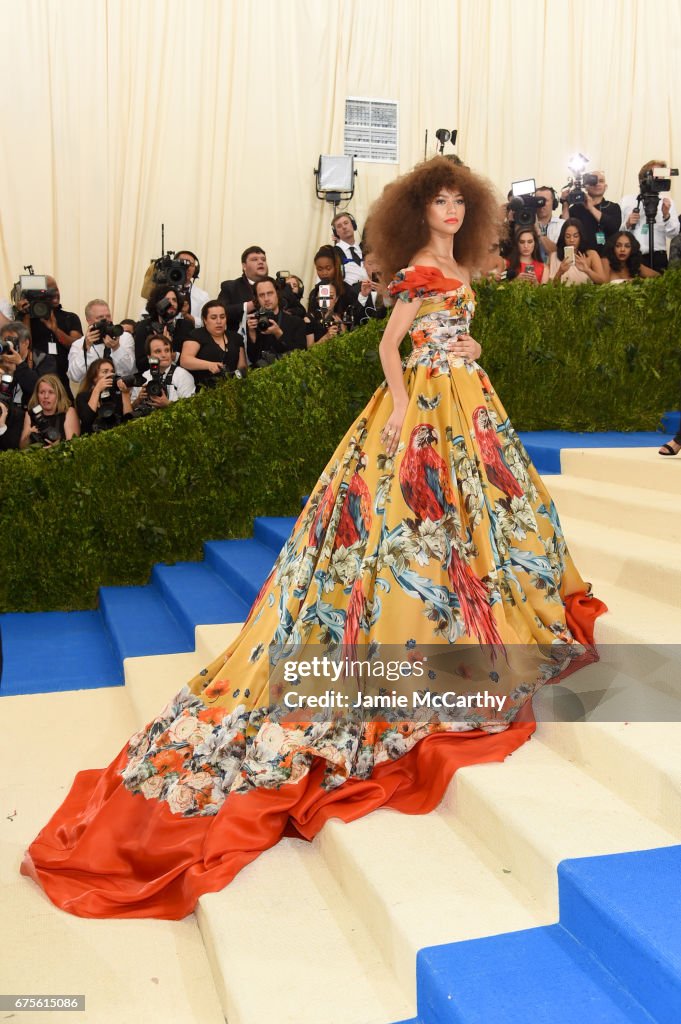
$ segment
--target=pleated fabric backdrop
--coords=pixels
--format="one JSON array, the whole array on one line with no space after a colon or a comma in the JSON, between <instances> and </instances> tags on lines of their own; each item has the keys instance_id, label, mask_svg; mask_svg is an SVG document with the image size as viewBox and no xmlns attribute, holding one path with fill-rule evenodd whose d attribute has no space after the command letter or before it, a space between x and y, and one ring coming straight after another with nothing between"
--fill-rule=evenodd
<instances>
[{"instance_id":1,"label":"pleated fabric backdrop","mask_svg":"<svg viewBox=\"0 0 681 1024\"><path fill-rule=\"evenodd\" d=\"M425 128L429 128L432 154L436 127L459 128L458 154L506 193L511 179L535 176L539 183L564 184L567 156L577 149L591 157L591 168L605 168L612 200L635 189L638 166L652 157L680 162L681 98L675 61L681 45L681 5L675 0L606 0L602 2L543 0L461 0L290 0L191 0L6 0L0 7L3 53L0 63L0 107L4 146L0 170L0 296L6 296L23 263L57 275L66 307L80 312L93 296L108 298L117 317L138 313L140 284L150 257L160 252L160 223L165 222L167 248L190 247L202 257L202 286L213 296L223 278L238 275L240 250L254 242L267 247L271 269L286 268L311 281L314 249L330 240L328 208L315 197L312 171L320 153L343 152L344 99L351 94L399 101L400 165L361 163L352 208L361 225L370 204L385 183L423 157Z\"/></svg>"}]
</instances>

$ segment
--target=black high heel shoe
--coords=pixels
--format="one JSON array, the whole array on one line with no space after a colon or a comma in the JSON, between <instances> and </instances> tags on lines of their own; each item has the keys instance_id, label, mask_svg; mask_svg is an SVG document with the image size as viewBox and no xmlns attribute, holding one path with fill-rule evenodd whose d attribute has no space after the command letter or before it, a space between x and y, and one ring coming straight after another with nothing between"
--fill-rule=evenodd
<instances>
[{"instance_id":1,"label":"black high heel shoe","mask_svg":"<svg viewBox=\"0 0 681 1024\"><path fill-rule=\"evenodd\" d=\"M673 448L671 443L664 443L660 448L657 453L664 456L674 456L678 454L681 450L681 445L675 449ZM674 441L675 445L678 443Z\"/></svg>"}]
</instances>

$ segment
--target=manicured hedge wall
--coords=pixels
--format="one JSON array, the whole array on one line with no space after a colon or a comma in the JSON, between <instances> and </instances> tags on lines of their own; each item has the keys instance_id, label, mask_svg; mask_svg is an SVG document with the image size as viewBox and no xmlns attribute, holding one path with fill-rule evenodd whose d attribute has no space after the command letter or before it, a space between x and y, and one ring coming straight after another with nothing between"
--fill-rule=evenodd
<instances>
[{"instance_id":1,"label":"manicured hedge wall","mask_svg":"<svg viewBox=\"0 0 681 1024\"><path fill-rule=\"evenodd\" d=\"M94 608L100 584L145 583L153 563L200 558L203 540L249 535L254 515L296 514L301 494L309 491L337 443L383 376L376 349L382 325L376 323L306 353L297 353L240 381L230 381L152 416L104 434L78 439L51 451L8 452L0 455L0 524L4 553L0 582L0 611ZM670 272L659 280L607 288L585 287L478 286L478 312L471 330L484 347L481 359L518 429L628 430L657 428L662 412L678 405L679 375L678 331L681 324L681 273Z\"/></svg>"}]
</instances>

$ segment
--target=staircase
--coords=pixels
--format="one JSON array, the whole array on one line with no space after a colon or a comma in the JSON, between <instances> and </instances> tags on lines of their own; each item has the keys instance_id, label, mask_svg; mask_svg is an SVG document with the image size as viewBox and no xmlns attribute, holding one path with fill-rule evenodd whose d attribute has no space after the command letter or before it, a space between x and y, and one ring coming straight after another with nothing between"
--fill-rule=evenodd
<instances>
[{"instance_id":1,"label":"staircase","mask_svg":"<svg viewBox=\"0 0 681 1024\"><path fill-rule=\"evenodd\" d=\"M409 1020L420 1024L621 1023L681 1020L678 883L681 836L681 696L674 643L679 610L681 549L664 515L681 493L681 459L664 461L651 450L562 452L563 475L549 480L575 560L611 609L596 627L604 658L558 687L542 690L537 734L505 762L459 770L436 812L411 818L385 809L348 825L331 820L310 845L287 838L242 871L224 891L203 897L195 913L181 922L84 922L55 911L36 887L16 874L20 853L62 798L76 769L105 763L190 675L225 648L239 626L216 623L222 586L247 610L291 522L257 523L254 541L209 543L201 568L215 577L208 601L197 595L195 566L158 570L150 585L162 598L179 646L161 653L143 622L135 635L116 628L121 599L115 587L106 614L112 625L112 647L125 656L125 687L11 697L2 702L8 771L2 796L0 837L7 852L0 865L8 896L0 905L0 921L16 938L0 969L5 991L83 991L88 995L84 1019L96 1022L148 1020L242 1024L383 1024ZM577 699L592 711L588 722L551 721L556 703ZM155 656L131 656L152 647Z\"/></svg>"}]
</instances>

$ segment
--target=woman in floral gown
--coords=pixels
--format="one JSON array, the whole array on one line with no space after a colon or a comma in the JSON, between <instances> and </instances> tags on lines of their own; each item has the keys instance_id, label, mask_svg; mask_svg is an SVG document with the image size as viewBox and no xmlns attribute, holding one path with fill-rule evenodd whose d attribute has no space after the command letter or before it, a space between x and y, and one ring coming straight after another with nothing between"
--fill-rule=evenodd
<instances>
[{"instance_id":1,"label":"woman in floral gown","mask_svg":"<svg viewBox=\"0 0 681 1024\"><path fill-rule=\"evenodd\" d=\"M605 607L588 593L569 556L555 508L478 360L481 348L468 331L475 307L470 272L482 263L494 234L497 203L490 184L439 156L387 187L370 215L370 236L397 299L379 348L386 379L340 441L233 644L179 692L156 719L131 738L109 768L80 772L66 800L32 844L22 866L61 908L83 917L183 917L203 893L221 889L239 870L286 834L310 840L330 816L350 821L382 805L420 814L436 807L454 771L463 765L502 760L528 738L534 727L527 700L540 685L569 671L593 640L593 621ZM301 679L286 672L292 652L297 660L327 655L338 664L347 655L377 665L388 656L402 658L401 693L419 692L420 704L374 712L350 705L366 688L349 669L332 685L339 702L332 710L302 707ZM491 708L473 704L446 713L427 701L437 691L491 690L501 703ZM414 347L404 367L399 346L408 331Z\"/></svg>"}]
</instances>

